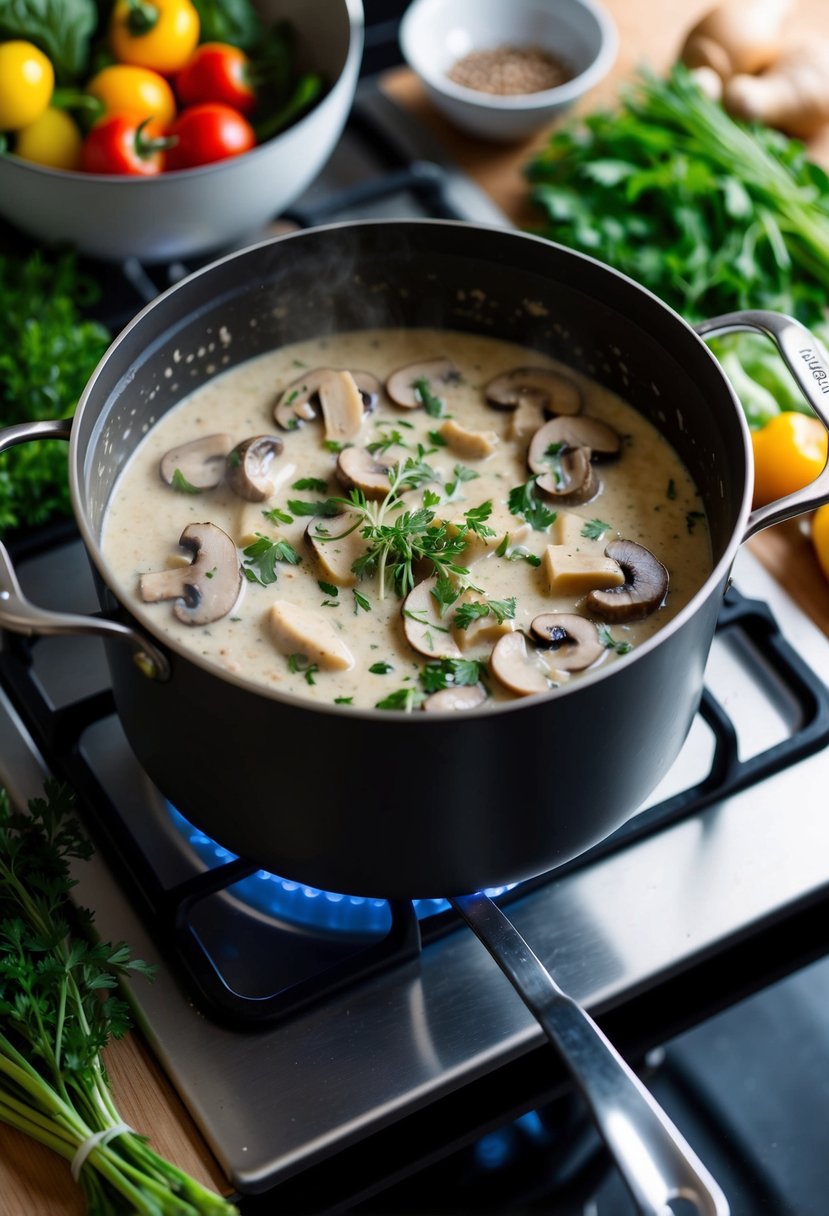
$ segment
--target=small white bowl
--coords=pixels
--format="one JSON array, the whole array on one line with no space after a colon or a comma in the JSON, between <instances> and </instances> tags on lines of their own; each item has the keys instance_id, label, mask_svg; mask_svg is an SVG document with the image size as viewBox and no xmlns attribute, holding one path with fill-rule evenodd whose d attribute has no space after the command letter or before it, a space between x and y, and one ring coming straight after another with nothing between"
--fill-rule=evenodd
<instances>
[{"instance_id":1,"label":"small white bowl","mask_svg":"<svg viewBox=\"0 0 829 1216\"><path fill-rule=\"evenodd\" d=\"M502 142L520 141L540 129L602 79L612 67L618 50L618 34L613 20L597 0L413 0L403 17L399 33L401 51L410 68L419 76L432 102L456 127L476 136ZM574 75L564 84L534 93L505 95L484 92L453 83L446 73L468 52L492 50L503 47L539 47L563 61Z\"/></svg>"}]
</instances>

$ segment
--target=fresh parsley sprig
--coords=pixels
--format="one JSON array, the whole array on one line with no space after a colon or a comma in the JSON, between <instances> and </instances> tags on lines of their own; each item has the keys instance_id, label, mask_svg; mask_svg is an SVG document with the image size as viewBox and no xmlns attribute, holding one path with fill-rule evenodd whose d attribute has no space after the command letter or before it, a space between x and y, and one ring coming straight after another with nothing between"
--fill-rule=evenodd
<instances>
[{"instance_id":1,"label":"fresh parsley sprig","mask_svg":"<svg viewBox=\"0 0 829 1216\"><path fill-rule=\"evenodd\" d=\"M245 560L242 569L247 580L265 586L273 584L277 579L276 562L286 562L293 565L299 564L301 560L300 556L290 543L284 540L273 540L260 533L256 533L257 539L243 549Z\"/></svg>"},{"instance_id":2,"label":"fresh parsley sprig","mask_svg":"<svg viewBox=\"0 0 829 1216\"><path fill-rule=\"evenodd\" d=\"M555 521L557 517L557 512L548 508L538 497L536 489L537 477L532 477L529 481L510 490L508 498L508 506L511 513L524 518L535 531L546 531Z\"/></svg>"}]
</instances>

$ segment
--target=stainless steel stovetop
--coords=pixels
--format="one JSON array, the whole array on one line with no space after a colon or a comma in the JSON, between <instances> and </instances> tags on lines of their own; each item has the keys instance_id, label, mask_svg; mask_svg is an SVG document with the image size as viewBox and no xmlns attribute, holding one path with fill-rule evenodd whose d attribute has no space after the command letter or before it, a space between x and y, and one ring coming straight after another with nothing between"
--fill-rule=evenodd
<instances>
[{"instance_id":1,"label":"stainless steel stovetop","mask_svg":"<svg viewBox=\"0 0 829 1216\"><path fill-rule=\"evenodd\" d=\"M79 900L93 909L102 935L130 942L136 954L160 965L155 983L137 982L130 993L140 1025L234 1186L244 1194L260 1193L373 1142L373 1186L402 1168L391 1150L386 1160L379 1147L386 1129L410 1125L426 1138L427 1119L451 1108L453 1099L492 1078L513 1076L521 1060L538 1060L539 1088L558 1084L555 1062L539 1029L475 938L460 927L427 940L419 956L345 987L269 1026L239 1029L216 1022L201 1012L100 854L77 869ZM624 1009L665 984L823 897L829 889L829 834L824 793L829 783L829 754L819 750L740 792L710 800L680 821L582 868L566 872L511 904L515 924L568 992L600 1018ZM705 681L736 727L739 760L768 752L800 729L802 708L769 664L739 631L717 635ZM747 551L735 563L735 586L769 606L787 640L823 683L829 683L829 643ZM94 698L107 686L102 651L96 641L51 639L38 642L34 674L56 701ZM127 787L136 819L152 820L164 804L132 757L115 718L106 715L82 734L81 750L93 755L103 782ZM0 690L0 781L19 802L40 794L47 766L6 694ZM21 578L37 601L70 610L96 607L81 548L70 543L64 555L73 573L56 587L51 559L23 563ZM676 764L647 804L653 806L706 779L716 745L707 723L699 716ZM356 115L391 134L409 159L440 156L370 84L362 86ZM371 180L377 166L368 166L359 120L326 171L339 184ZM449 166L439 186L463 213L483 222L502 222L487 199ZM384 196L361 202L359 214L401 214L401 198ZM323 176L297 208L325 206L333 187ZM421 205L405 186L404 215ZM522 1106L517 1092L505 1104Z\"/></svg>"}]
</instances>

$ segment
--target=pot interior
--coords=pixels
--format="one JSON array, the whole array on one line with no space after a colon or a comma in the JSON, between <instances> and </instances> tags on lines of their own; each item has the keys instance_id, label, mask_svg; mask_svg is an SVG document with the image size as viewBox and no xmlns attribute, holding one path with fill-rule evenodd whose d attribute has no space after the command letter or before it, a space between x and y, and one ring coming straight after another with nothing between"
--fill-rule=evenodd
<instances>
[{"instance_id":1,"label":"pot interior","mask_svg":"<svg viewBox=\"0 0 829 1216\"><path fill-rule=\"evenodd\" d=\"M75 426L71 473L78 517L91 551L100 565L99 544L106 505L119 473L149 428L192 390L224 370L282 344L345 330L391 326L438 326L508 339L553 356L620 394L656 425L679 452L697 483L708 514L715 565L738 540L734 531L746 509L747 457L745 429L730 386L702 342L673 312L632 282L589 259L538 238L507 231L439 221L383 221L337 225L278 238L216 262L167 292L140 314L113 345L84 394Z\"/></svg>"}]
</instances>

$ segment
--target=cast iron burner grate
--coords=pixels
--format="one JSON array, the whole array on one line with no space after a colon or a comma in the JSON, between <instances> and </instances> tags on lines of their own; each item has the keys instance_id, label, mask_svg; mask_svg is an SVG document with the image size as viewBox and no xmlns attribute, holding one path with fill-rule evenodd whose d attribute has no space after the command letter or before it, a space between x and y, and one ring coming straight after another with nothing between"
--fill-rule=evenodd
<instances>
[{"instance_id":1,"label":"cast iron burner grate","mask_svg":"<svg viewBox=\"0 0 829 1216\"><path fill-rule=\"evenodd\" d=\"M313 926L266 914L244 895L245 881L274 881L254 863L214 846L212 865L203 853L195 856L187 841L188 826L155 790L138 766L119 727L110 692L105 687L54 706L38 674L37 654L45 641L6 636L0 655L0 680L55 774L79 791L81 810L88 828L179 975L183 976L202 1010L217 1021L240 1026L270 1023L388 966L414 959L423 946L458 924L450 910L420 916L411 902L390 903L373 931L338 932L335 922ZM708 686L703 693L699 714L713 741L706 774L638 814L609 838L558 870L498 894L501 902L508 902L690 817L820 750L829 740L829 691L784 637L767 605L731 590L723 601L716 638L747 653L758 679L773 682L776 696L790 703L790 733L744 759L740 757L738 735L732 718ZM46 559L54 569L56 552L83 564L81 545L63 535L40 551L30 537L16 556L24 575L27 562ZM322 892L331 909L345 897Z\"/></svg>"}]
</instances>

